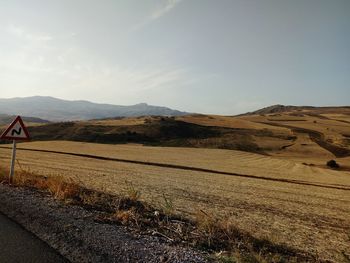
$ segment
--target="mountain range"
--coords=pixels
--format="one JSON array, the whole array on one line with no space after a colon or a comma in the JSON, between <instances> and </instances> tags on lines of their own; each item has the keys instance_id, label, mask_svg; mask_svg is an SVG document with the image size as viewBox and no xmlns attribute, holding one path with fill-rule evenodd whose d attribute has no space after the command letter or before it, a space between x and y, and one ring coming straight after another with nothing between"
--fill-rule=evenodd
<instances>
[{"instance_id":1,"label":"mountain range","mask_svg":"<svg viewBox=\"0 0 350 263\"><path fill-rule=\"evenodd\" d=\"M31 97L5 99L0 99L0 114L15 115L30 116L51 121L63 121L84 120L108 118L119 117L131 117L151 115L162 116L177 116L186 115L187 113L165 107L154 106L144 103L128 106L123 106L108 104L100 104L82 100L74 101L63 100L51 97L39 96L35 96Z\"/></svg>"}]
</instances>

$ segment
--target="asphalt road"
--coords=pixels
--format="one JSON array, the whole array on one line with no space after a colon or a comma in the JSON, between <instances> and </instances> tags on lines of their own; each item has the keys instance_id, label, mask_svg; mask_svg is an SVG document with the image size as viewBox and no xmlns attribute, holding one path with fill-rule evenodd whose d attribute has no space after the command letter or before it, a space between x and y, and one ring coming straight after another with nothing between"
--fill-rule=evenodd
<instances>
[{"instance_id":1,"label":"asphalt road","mask_svg":"<svg viewBox=\"0 0 350 263\"><path fill-rule=\"evenodd\" d=\"M3 263L51 263L67 263L70 262L66 260L53 249L44 242L4 215L0 212L0 262Z\"/></svg>"}]
</instances>

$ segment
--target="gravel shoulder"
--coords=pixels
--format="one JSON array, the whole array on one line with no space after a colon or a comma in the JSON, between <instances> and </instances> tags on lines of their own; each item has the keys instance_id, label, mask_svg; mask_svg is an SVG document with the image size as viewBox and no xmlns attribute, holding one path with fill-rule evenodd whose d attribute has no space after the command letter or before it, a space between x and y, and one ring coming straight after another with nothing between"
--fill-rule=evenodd
<instances>
[{"instance_id":1,"label":"gravel shoulder","mask_svg":"<svg viewBox=\"0 0 350 263\"><path fill-rule=\"evenodd\" d=\"M194 249L169 244L166 239L160 237L140 235L131 233L126 227L117 225L106 224L99 222L95 219L99 216L98 212L92 211L88 211L78 206L67 205L60 201L54 199L50 196L32 189L13 187L0 184L0 211L23 226L26 229L31 232L52 247L71 262L189 262L208 262L207 257L199 252L192 250Z\"/></svg>"}]
</instances>

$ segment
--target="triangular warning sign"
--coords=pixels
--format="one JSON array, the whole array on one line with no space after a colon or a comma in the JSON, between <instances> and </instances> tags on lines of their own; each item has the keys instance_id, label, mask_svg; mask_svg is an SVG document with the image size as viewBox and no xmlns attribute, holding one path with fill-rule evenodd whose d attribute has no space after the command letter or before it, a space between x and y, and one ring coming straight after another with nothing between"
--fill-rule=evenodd
<instances>
[{"instance_id":1,"label":"triangular warning sign","mask_svg":"<svg viewBox=\"0 0 350 263\"><path fill-rule=\"evenodd\" d=\"M29 140L30 138L28 131L23 122L20 116L17 116L16 118L5 131L0 137L0 139L9 140Z\"/></svg>"}]
</instances>

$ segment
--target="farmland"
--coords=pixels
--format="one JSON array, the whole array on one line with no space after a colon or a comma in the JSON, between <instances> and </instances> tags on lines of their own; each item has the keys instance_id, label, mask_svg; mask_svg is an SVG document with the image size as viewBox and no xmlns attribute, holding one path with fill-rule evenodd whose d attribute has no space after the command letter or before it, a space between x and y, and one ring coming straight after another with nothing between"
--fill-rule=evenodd
<instances>
[{"instance_id":1,"label":"farmland","mask_svg":"<svg viewBox=\"0 0 350 263\"><path fill-rule=\"evenodd\" d=\"M187 123L195 126L190 127L201 132L202 138L194 138L190 132L181 138L181 142L187 146L167 147L170 141L177 140L176 134L168 133L157 146L151 146L143 141L130 141L134 143L111 144L81 141L44 140L40 138L32 142L19 144L17 169L29 170L45 176L60 175L74 180L89 188L114 194L125 193L129 182L141 192L141 199L160 207L165 197L173 201L176 212L193 218L199 210L228 219L239 228L257 237L313 255L321 260L329 260L335 262L346 262L346 255L350 255L350 184L349 157L346 153L350 148L346 137L350 130L347 113L317 113L312 114L289 112L280 114L250 115L234 117L209 115L194 115L177 117L171 124L178 121L183 125ZM143 133L142 126L147 122L152 124L160 120L147 118L133 119L107 120L75 123L81 129L92 126L125 132L130 126L134 132ZM238 141L232 148L245 142L247 135L258 147L258 151L249 148L245 151L234 149L222 149L212 142L226 136ZM11 150L9 144L0 146L0 166L6 166L9 162ZM325 162L334 158L342 167L336 171L325 166ZM322 134L322 141L313 138L310 130ZM34 127L33 134L39 134L40 127ZM329 150L329 145L335 146L333 152ZM157 130L152 125L154 134L159 134ZM323 141L329 144L323 147Z\"/></svg>"},{"instance_id":2,"label":"farmland","mask_svg":"<svg viewBox=\"0 0 350 263\"><path fill-rule=\"evenodd\" d=\"M285 178L318 184L322 187L259 179L210 173L111 161L59 154L18 150L18 158L22 169L27 169L46 176L59 174L80 182L87 187L112 193L119 193L125 191L126 181L130 182L141 191L143 200L154 203L161 203L163 194L173 200L177 211L192 216L200 209L227 217L241 229L247 230L260 238L266 238L275 242L305 251L313 251L324 259L342 259L342 251L349 251L348 233L350 225L349 215L350 211L350 173L325 170L254 154L235 151L176 148L149 148L141 146L114 146L64 142L25 143L20 148L55 150L59 147L64 151L113 156L121 158L131 158L137 153L138 158L148 161L164 163L168 162L223 171L235 171L245 174L275 178ZM8 163L10 154L9 149L1 149L1 159Z\"/></svg>"}]
</instances>

